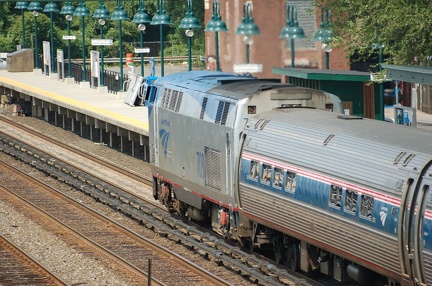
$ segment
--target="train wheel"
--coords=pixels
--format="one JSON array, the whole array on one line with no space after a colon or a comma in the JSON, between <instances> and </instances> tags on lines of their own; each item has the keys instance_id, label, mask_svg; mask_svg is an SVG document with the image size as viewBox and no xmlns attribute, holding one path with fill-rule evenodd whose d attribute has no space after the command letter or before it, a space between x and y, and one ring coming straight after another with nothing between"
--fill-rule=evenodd
<instances>
[{"instance_id":1,"label":"train wheel","mask_svg":"<svg viewBox=\"0 0 432 286\"><path fill-rule=\"evenodd\" d=\"M173 211L174 209L180 216L184 217L186 215L186 211L183 207L183 205L181 201L179 199L175 198L172 206L173 207Z\"/></svg>"},{"instance_id":2,"label":"train wheel","mask_svg":"<svg viewBox=\"0 0 432 286\"><path fill-rule=\"evenodd\" d=\"M289 245L287 253L287 258L284 264L289 268L294 271L297 271L299 267L300 261L300 253L299 246L297 242L294 242Z\"/></svg>"},{"instance_id":3,"label":"train wheel","mask_svg":"<svg viewBox=\"0 0 432 286\"><path fill-rule=\"evenodd\" d=\"M283 247L275 247L275 262L279 264L283 264L284 263L286 258L287 258L287 249Z\"/></svg>"}]
</instances>

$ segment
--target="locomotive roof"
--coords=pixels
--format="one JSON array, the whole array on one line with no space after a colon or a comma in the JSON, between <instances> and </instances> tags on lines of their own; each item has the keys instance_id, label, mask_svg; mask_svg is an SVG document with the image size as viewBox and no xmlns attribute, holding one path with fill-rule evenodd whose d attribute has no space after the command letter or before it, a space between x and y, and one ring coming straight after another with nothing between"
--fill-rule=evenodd
<instances>
[{"instance_id":1,"label":"locomotive roof","mask_svg":"<svg viewBox=\"0 0 432 286\"><path fill-rule=\"evenodd\" d=\"M162 77L158 79L155 85L172 86L176 86L204 92L211 93L232 98L239 99L246 98L259 91L282 87L292 86L293 85L280 83L278 80L271 79L265 80L258 79L248 74L238 75L240 74L211 71L189 71L187 72L181 72Z\"/></svg>"}]
</instances>

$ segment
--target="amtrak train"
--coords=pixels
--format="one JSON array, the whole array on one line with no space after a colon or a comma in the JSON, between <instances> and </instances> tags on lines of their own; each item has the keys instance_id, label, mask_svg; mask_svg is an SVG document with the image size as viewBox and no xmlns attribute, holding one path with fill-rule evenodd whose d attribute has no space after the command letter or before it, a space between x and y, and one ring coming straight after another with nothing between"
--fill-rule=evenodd
<instances>
[{"instance_id":1,"label":"amtrak train","mask_svg":"<svg viewBox=\"0 0 432 286\"><path fill-rule=\"evenodd\" d=\"M261 80L250 76L208 71L197 71L170 75L156 80L149 92L149 120L150 160L154 183L153 196L171 210L196 221L207 222L217 232L250 248L273 251L275 260L293 269L308 272L320 272L342 282L351 281L371 285L432 285L432 191L432 134L413 128L343 114L340 100L335 95L269 80Z\"/></svg>"}]
</instances>

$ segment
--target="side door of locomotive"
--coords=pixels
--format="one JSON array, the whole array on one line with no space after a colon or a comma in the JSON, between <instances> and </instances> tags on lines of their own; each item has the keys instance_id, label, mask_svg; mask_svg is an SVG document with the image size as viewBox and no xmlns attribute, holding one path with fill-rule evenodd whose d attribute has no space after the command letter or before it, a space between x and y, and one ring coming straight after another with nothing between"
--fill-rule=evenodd
<instances>
[{"instance_id":1,"label":"side door of locomotive","mask_svg":"<svg viewBox=\"0 0 432 286\"><path fill-rule=\"evenodd\" d=\"M426 209L432 183L432 180L424 175L425 171L420 174L422 174L417 182L411 179L408 181L407 190L404 195L401 206L401 219L399 223L399 246L401 258L401 263L403 275L411 280L413 285L430 285L431 281L426 281L424 262L424 255L423 251L424 247L424 228Z\"/></svg>"}]
</instances>

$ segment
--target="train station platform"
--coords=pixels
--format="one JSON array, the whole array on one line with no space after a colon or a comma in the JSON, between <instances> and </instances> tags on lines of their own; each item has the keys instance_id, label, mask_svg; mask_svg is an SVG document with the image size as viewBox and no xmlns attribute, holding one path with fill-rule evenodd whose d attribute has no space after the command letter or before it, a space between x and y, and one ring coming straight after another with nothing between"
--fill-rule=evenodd
<instances>
[{"instance_id":1,"label":"train station platform","mask_svg":"<svg viewBox=\"0 0 432 286\"><path fill-rule=\"evenodd\" d=\"M130 153L137 158L148 160L148 115L146 106L131 106L124 103L126 92L120 92L116 94L105 92L89 87L81 86L75 83L67 84L63 80L52 79L42 73L28 72L11 72L0 70L0 95L8 98L15 103L22 102L27 103L31 109L32 116L39 117L58 126L76 133L95 142L104 143L112 147L120 148L122 152Z\"/></svg>"}]
</instances>

